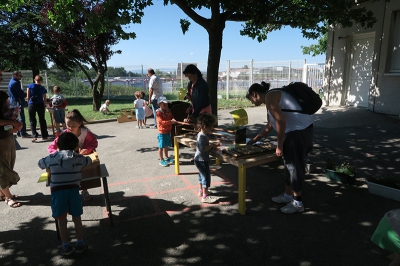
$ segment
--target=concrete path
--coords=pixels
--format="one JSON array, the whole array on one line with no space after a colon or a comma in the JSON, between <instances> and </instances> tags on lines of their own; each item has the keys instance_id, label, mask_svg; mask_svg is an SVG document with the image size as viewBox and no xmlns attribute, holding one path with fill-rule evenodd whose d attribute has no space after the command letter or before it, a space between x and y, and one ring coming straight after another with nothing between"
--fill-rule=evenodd
<instances>
[{"instance_id":1,"label":"concrete path","mask_svg":"<svg viewBox=\"0 0 400 266\"><path fill-rule=\"evenodd\" d=\"M158 165L156 142L157 129L135 129L136 124L111 122L87 125L99 138L98 152L101 163L106 163L110 176L108 180L115 225L111 226L105 216L104 199L100 188L90 190L93 200L84 204L84 213L82 217L85 228L85 238L90 248L86 253L65 258L59 254L60 243L56 236L54 223L49 205L50 197L49 189L37 181L42 171L37 166L37 161L47 155L48 142L31 143L29 139L17 139L17 161L15 169L21 176L21 180L17 186L12 187L12 192L21 196L22 207L15 209L7 207L4 202L0 204L0 214L3 218L0 224L0 265L299 265L303 266L326 265L388 265L387 252L374 245L369 239L385 212L399 207L399 202L369 194L364 181L370 175L400 175L399 139L400 121L396 118L369 112L364 108L323 108L315 117L315 148L308 160L316 169L308 176L304 186L303 199L306 209L304 214L282 215L278 209L283 206L271 202L270 198L283 192L282 167L279 162L252 168L247 170L247 214L243 216L237 213L237 168L226 164L213 168L212 183L213 190L220 199L218 204L208 205L202 204L197 194L198 185L196 168L188 161L193 155L193 149L181 148L181 175L175 175L173 167L164 168ZM347 160L355 163L359 174L355 186L346 186L327 181L323 172L325 161L329 158L338 163ZM249 119L249 135L256 134L266 123L266 107L247 108ZM219 125L230 124L232 120L228 111L224 110L219 113ZM73 225L70 221L72 241L75 241Z\"/></svg>"}]
</instances>

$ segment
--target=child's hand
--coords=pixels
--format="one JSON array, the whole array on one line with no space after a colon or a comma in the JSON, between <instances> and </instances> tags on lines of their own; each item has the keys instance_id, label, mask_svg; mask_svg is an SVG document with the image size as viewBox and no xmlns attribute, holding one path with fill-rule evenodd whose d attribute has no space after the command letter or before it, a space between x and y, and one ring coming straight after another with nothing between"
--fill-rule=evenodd
<instances>
[{"instance_id":1,"label":"child's hand","mask_svg":"<svg viewBox=\"0 0 400 266\"><path fill-rule=\"evenodd\" d=\"M84 155L90 154L88 153L90 152L86 149L79 149L79 154Z\"/></svg>"}]
</instances>

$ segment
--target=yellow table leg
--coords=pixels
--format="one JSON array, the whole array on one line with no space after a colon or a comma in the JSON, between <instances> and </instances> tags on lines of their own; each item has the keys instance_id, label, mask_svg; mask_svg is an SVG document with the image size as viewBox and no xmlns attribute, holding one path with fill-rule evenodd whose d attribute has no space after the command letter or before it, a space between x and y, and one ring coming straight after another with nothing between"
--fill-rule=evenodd
<instances>
[{"instance_id":1,"label":"yellow table leg","mask_svg":"<svg viewBox=\"0 0 400 266\"><path fill-rule=\"evenodd\" d=\"M219 158L215 158L215 161L216 165L219 165L217 166L221 165L221 162Z\"/></svg>"},{"instance_id":2,"label":"yellow table leg","mask_svg":"<svg viewBox=\"0 0 400 266\"><path fill-rule=\"evenodd\" d=\"M239 165L238 168L238 191L239 197L238 201L239 207L239 213L243 215L245 215L245 211L246 207L245 208L246 192L246 167L242 165Z\"/></svg>"},{"instance_id":3,"label":"yellow table leg","mask_svg":"<svg viewBox=\"0 0 400 266\"><path fill-rule=\"evenodd\" d=\"M175 164L175 173L178 174L180 173L179 164L179 143L175 137L174 140L174 148Z\"/></svg>"}]
</instances>

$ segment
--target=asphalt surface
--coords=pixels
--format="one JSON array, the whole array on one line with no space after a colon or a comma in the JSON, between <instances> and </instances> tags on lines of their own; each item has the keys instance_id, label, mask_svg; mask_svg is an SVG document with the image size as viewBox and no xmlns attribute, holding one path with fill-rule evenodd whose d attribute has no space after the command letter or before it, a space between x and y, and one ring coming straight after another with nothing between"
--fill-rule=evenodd
<instances>
[{"instance_id":1,"label":"asphalt surface","mask_svg":"<svg viewBox=\"0 0 400 266\"><path fill-rule=\"evenodd\" d=\"M90 124L89 129L97 135L99 140L98 154L101 162L106 165L110 175L108 181L114 220L112 227L105 215L104 200L101 188L91 189L92 201L84 203L83 223L85 228L85 240L89 247L86 253L64 257L59 254L60 242L56 236L54 221L51 217L49 187L37 182L42 170L37 167L37 161L47 155L48 142L31 143L29 139L17 138L17 160L15 168L22 180L10 190L21 197L22 207L13 209L0 201L0 265L296 265L300 266L331 265L388 265L390 252L382 250L369 240L385 212L400 207L399 202L370 194L365 183L365 178L372 175L400 175L400 122L398 118L370 112L363 108L348 107L344 108L324 108L315 115L315 146L307 161L315 168L306 178L303 191L304 214L282 215L279 209L282 205L273 203L270 198L283 192L282 165L278 162L247 169L247 187L246 216L238 214L237 191L237 168L226 164L213 168L212 181L212 190L220 199L217 204L203 205L197 195L198 186L196 168L189 162L195 151L181 147L181 175L174 175L174 167L165 168L158 165L156 129L135 129L135 122L121 123L114 122ZM329 157L335 162L350 161L356 165L358 177L354 186L348 186L327 181L323 171L325 162ZM262 128L266 121L265 107L247 108L249 118L248 135L253 135ZM219 125L230 124L232 120L228 111L222 109L219 113ZM72 220L68 217L72 243L76 242ZM273 141L276 136L272 135L268 138Z\"/></svg>"}]
</instances>

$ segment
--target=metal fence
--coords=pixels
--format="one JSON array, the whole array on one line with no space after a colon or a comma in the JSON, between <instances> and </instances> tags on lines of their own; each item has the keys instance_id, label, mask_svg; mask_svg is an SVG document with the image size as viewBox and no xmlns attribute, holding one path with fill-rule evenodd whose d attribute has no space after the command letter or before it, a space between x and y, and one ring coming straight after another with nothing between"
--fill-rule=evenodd
<instances>
[{"instance_id":1,"label":"metal fence","mask_svg":"<svg viewBox=\"0 0 400 266\"><path fill-rule=\"evenodd\" d=\"M229 60L226 62L221 62L219 68L219 78L217 87L219 98L228 98L239 96L243 96L252 83L264 81L270 83L272 87L281 87L292 82L300 81L304 82L317 91L322 87L324 74L324 63L307 64L305 60L297 61L262 61L258 62L253 60ZM110 84L117 84L127 86L135 86L140 87L146 90L148 85L147 69L151 67L162 74L159 75L163 83L163 92L171 92L180 88L185 88L188 82L182 73L188 63L178 63L174 65L153 66L143 65L122 66L126 69L140 69L142 72L142 77L128 77L108 78ZM202 73L206 80L207 62L201 62L199 63L194 63Z\"/></svg>"},{"instance_id":2,"label":"metal fence","mask_svg":"<svg viewBox=\"0 0 400 266\"><path fill-rule=\"evenodd\" d=\"M323 87L324 67L324 63L307 64L305 60L297 61L265 61L243 60L229 60L220 63L219 70L219 78L217 87L218 93L218 98L226 98L241 97L244 95L251 84L263 81L270 83L272 88L282 87L292 82L301 81L306 83L316 91ZM106 74L106 87L104 95L108 98L118 95L133 95L132 90L142 90L147 91L149 79L147 76L147 68L153 68L161 79L163 84L163 91L167 93L174 93L187 86L188 80L182 73L188 63L177 63L173 65L137 65L111 66L115 68L119 68L123 67L126 71L139 74L134 76L120 77L110 77ZM69 96L74 96L78 97L91 95L88 81L78 79L75 73L72 79L65 86L70 87ZM49 76L49 71L55 70L40 71L45 80L43 85L51 92L54 85L60 85L54 83ZM194 62L202 73L206 80L207 62ZM31 79L31 75L27 71L23 71L24 76L22 80L23 87L26 88L28 78ZM3 85L9 84L7 80L4 80Z\"/></svg>"}]
</instances>

